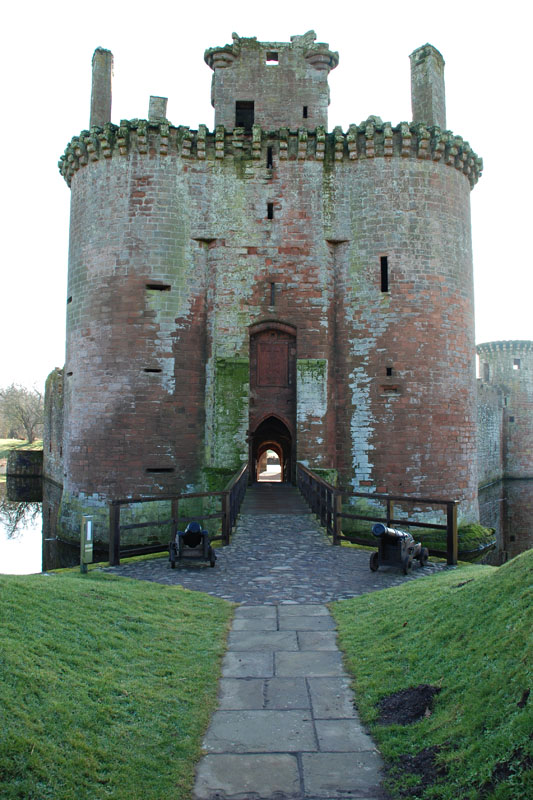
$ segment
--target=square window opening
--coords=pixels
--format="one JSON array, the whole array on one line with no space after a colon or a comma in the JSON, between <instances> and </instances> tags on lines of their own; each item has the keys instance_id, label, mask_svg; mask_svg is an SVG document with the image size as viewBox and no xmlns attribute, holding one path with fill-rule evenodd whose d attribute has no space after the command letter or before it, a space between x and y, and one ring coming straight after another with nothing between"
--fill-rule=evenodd
<instances>
[{"instance_id":1,"label":"square window opening","mask_svg":"<svg viewBox=\"0 0 533 800\"><path fill-rule=\"evenodd\" d=\"M235 108L235 126L244 128L250 131L254 123L254 101L236 101Z\"/></svg>"},{"instance_id":2,"label":"square window opening","mask_svg":"<svg viewBox=\"0 0 533 800\"><path fill-rule=\"evenodd\" d=\"M266 53L266 55L265 64L269 66L276 65L280 64L279 63L279 56L278 52L272 51L270 51Z\"/></svg>"}]
</instances>

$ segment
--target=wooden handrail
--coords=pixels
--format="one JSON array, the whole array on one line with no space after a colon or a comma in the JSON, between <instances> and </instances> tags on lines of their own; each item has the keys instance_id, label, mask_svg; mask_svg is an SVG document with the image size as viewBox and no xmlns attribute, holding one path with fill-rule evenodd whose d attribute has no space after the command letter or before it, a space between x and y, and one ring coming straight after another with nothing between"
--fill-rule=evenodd
<instances>
[{"instance_id":1,"label":"wooden handrail","mask_svg":"<svg viewBox=\"0 0 533 800\"><path fill-rule=\"evenodd\" d=\"M343 537L341 520L345 518L379 522L383 522L388 526L395 524L446 531L447 535L447 565L457 565L458 552L457 509L460 501L454 500L373 493L355 492L345 488L335 487L298 462L297 467L297 479L298 487L314 513L320 518L321 523L332 537L333 545L339 545ZM423 522L415 520L394 518L394 502L409 503L413 505L442 505L446 507L446 524ZM386 518L381 517L353 514L342 511L342 496L359 497L369 500L380 500L386 502Z\"/></svg>"},{"instance_id":2,"label":"wooden handrail","mask_svg":"<svg viewBox=\"0 0 533 800\"><path fill-rule=\"evenodd\" d=\"M202 515L201 519L222 519L222 539L225 545L229 544L231 535L247 485L247 476L248 466L246 463L228 483L224 490L213 492L200 492L153 496L149 497L135 497L114 499L109 502L109 565L114 566L120 565L120 537L121 531L150 527L169 525L171 538L175 538L179 522L189 521L193 518L179 517L179 503L183 500L207 497L220 498L221 504L221 511ZM120 514L122 505L145 503L164 502L171 502L171 515L169 519L138 523L120 524ZM164 549L162 545L153 546L153 552ZM139 550L150 551L150 546L141 546Z\"/></svg>"}]
</instances>

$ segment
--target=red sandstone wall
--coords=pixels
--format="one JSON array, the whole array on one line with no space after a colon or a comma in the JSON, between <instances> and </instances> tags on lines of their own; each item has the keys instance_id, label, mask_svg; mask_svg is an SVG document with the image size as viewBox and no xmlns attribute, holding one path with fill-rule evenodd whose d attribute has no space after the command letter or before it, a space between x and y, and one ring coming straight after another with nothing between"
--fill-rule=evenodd
<instances>
[{"instance_id":1,"label":"red sandstone wall","mask_svg":"<svg viewBox=\"0 0 533 800\"><path fill-rule=\"evenodd\" d=\"M149 158L133 153L128 160L103 160L77 172L72 181L71 217L65 382L66 489L71 492L98 493L113 497L140 493L151 494L191 482L201 463L204 419L205 281L204 271L195 267L198 247L190 247L189 189L181 174L181 163L178 159ZM171 287L167 292L147 288L147 284L160 282ZM147 473L147 469L174 469L167 473Z\"/></svg>"},{"instance_id":2,"label":"red sandstone wall","mask_svg":"<svg viewBox=\"0 0 533 800\"><path fill-rule=\"evenodd\" d=\"M336 193L338 236L345 230L351 239L342 254L343 338L349 388L340 430L351 428L353 467L350 477L356 490L369 484L387 492L462 499L462 514L477 516L477 487L473 301L469 201L470 185L465 176L432 162L374 159L345 168L342 198ZM389 292L381 291L380 256L388 258Z\"/></svg>"}]
</instances>

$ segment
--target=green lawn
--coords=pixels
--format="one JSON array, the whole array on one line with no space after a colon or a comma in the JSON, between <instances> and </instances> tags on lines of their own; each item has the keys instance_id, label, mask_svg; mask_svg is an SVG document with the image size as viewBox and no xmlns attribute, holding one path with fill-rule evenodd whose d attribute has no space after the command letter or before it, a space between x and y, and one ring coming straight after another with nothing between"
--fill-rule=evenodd
<instances>
[{"instance_id":1,"label":"green lawn","mask_svg":"<svg viewBox=\"0 0 533 800\"><path fill-rule=\"evenodd\" d=\"M533 661L531 604L533 597L533 551L529 551L499 568L472 566L413 581L398 587L333 604L332 611L340 628L340 644L346 655L346 664L354 679L357 706L388 763L392 796L438 800L527 800L533 797L533 695L528 699ZM433 708L421 720L407 725L378 723L378 702L388 694L423 684L439 687L441 691L434 697ZM423 754L432 761L434 774L422 781L420 764Z\"/></svg>"},{"instance_id":2,"label":"green lawn","mask_svg":"<svg viewBox=\"0 0 533 800\"><path fill-rule=\"evenodd\" d=\"M233 607L224 601L181 589L91 572L85 576L70 573L16 577L0 576L0 781L0 796L5 800L103 800L110 797L114 800L190 800L195 763L201 755L201 739L215 705L220 660Z\"/></svg>"},{"instance_id":3,"label":"green lawn","mask_svg":"<svg viewBox=\"0 0 533 800\"><path fill-rule=\"evenodd\" d=\"M34 450L43 450L43 443L42 439L36 440L33 443L29 444L27 440L11 439L0 439L0 459L7 458L9 451L13 449Z\"/></svg>"}]
</instances>

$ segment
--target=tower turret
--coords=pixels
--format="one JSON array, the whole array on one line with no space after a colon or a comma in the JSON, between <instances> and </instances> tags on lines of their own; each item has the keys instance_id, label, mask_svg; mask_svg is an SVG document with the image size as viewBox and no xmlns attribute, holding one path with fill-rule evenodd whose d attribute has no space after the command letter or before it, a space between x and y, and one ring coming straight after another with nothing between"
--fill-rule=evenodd
<instances>
[{"instance_id":1,"label":"tower turret","mask_svg":"<svg viewBox=\"0 0 533 800\"><path fill-rule=\"evenodd\" d=\"M206 50L204 57L206 62L214 71L212 87L212 104L215 109L215 126L222 125L230 129L237 127L250 129L254 123L267 130L283 127L313 130L318 126L327 127L327 110L329 103L329 89L327 80L329 71L337 66L339 59L338 53L330 51L328 43L317 43L315 31L310 31L301 36L291 36L291 43L269 42L258 42L256 37L244 39L233 33L233 44Z\"/></svg>"}]
</instances>

